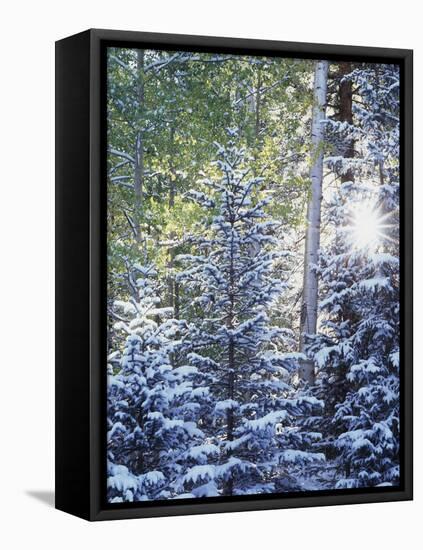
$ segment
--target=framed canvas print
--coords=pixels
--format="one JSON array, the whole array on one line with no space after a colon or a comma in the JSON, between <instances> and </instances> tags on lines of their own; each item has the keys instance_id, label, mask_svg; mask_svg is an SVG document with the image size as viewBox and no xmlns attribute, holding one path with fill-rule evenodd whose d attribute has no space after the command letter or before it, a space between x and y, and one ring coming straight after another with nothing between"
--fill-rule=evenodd
<instances>
[{"instance_id":1,"label":"framed canvas print","mask_svg":"<svg viewBox=\"0 0 423 550\"><path fill-rule=\"evenodd\" d=\"M56 507L91 521L95 520L402 500L412 499L412 51L404 50L96 30L91 30L56 42L56 289Z\"/></svg>"}]
</instances>

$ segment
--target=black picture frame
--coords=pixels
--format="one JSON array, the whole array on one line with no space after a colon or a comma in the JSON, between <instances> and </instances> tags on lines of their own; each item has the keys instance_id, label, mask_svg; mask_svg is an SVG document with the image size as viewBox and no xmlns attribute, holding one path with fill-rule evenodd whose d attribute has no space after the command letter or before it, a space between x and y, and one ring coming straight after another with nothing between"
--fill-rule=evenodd
<instances>
[{"instance_id":1,"label":"black picture frame","mask_svg":"<svg viewBox=\"0 0 423 550\"><path fill-rule=\"evenodd\" d=\"M56 508L88 520L101 520L331 505L410 500L412 496L412 191L412 89L413 54L411 50L285 42L91 29L56 42ZM402 482L399 487L388 487L291 494L207 499L203 500L146 502L115 506L105 503L105 398L106 394L105 343L105 275L106 271L105 178L105 49L108 45L248 54L335 60L362 60L371 62L396 62L401 68L401 125L400 140L401 189L400 236L401 272L401 460Z\"/></svg>"}]
</instances>

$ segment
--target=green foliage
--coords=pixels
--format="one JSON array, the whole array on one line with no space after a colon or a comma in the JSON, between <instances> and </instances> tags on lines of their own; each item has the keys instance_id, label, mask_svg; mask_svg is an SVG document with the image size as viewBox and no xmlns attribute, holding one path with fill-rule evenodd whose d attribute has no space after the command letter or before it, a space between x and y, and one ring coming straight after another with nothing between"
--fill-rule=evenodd
<instances>
[{"instance_id":1,"label":"green foliage","mask_svg":"<svg viewBox=\"0 0 423 550\"><path fill-rule=\"evenodd\" d=\"M202 213L183 196L191 188L201 189L198 179L202 172L213 175L211 164L214 141L225 145L228 139L224 129L230 126L239 128L240 143L249 150L249 170L253 176L265 177L274 199L268 207L272 216L294 226L302 224L308 186L307 155L309 136L303 131L309 122L312 93L312 61L302 60L145 50L141 53L134 49L110 48L108 54L108 250L110 292L114 295L126 292L123 283L127 262L154 260L163 277L172 278L175 267L172 257L184 250L184 243L195 232ZM142 174L140 208L136 212L134 208L135 163L138 146L142 153L141 164ZM137 242L133 225L139 220L141 240Z\"/></svg>"}]
</instances>

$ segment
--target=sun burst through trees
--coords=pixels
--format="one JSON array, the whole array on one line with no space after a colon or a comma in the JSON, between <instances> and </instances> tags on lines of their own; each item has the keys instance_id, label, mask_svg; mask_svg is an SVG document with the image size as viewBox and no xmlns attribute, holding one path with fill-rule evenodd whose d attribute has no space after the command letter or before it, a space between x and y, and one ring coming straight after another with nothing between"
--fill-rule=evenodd
<instances>
[{"instance_id":1,"label":"sun burst through trees","mask_svg":"<svg viewBox=\"0 0 423 550\"><path fill-rule=\"evenodd\" d=\"M370 201L364 201L355 204L351 209L351 222L348 228L348 238L351 245L354 249L366 249L370 252L374 251L378 246L386 240L390 239L388 231L392 224L388 223L392 213L383 214L380 207L375 203Z\"/></svg>"}]
</instances>

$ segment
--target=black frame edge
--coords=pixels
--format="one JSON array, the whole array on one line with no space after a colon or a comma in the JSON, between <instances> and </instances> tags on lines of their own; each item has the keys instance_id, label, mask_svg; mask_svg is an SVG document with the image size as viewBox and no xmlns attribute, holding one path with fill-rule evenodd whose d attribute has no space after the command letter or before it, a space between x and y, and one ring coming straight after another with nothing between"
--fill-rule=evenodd
<instances>
[{"instance_id":1,"label":"black frame edge","mask_svg":"<svg viewBox=\"0 0 423 550\"><path fill-rule=\"evenodd\" d=\"M88 347L89 341L89 303L88 272L89 250L88 243L89 203L88 199L90 158L88 145L90 133L88 128L90 88L89 83L90 63L89 48L91 32L84 32L69 38L56 42L56 103L55 107L56 123L56 174L55 198L56 220L56 348L55 371L55 410L56 414L55 435L55 508L83 518L89 519L90 490L89 481L89 450L90 432L89 404L90 400Z\"/></svg>"},{"instance_id":2,"label":"black frame edge","mask_svg":"<svg viewBox=\"0 0 423 550\"><path fill-rule=\"evenodd\" d=\"M56 51L72 49L78 40L84 41L84 56L89 55L88 72L67 85L89 87L89 101L84 95L83 108L79 114L63 113L67 98L58 81L60 73L56 63L57 124L56 129L56 163L72 163L79 175L77 187L83 198L75 198L73 204L84 221L84 231L73 242L74 251L81 247L80 256L88 260L84 268L78 269L78 280L89 293L88 323L83 338L84 353L79 353L80 361L77 366L60 349L69 345L69 337L64 337L60 311L63 306L63 286L58 285L56 303L57 336L56 367L56 471L56 507L91 521L102 520L289 508L412 500L412 234L412 76L413 50L280 42L249 39L224 38L92 29L56 43ZM403 290L403 336L405 376L403 413L405 426L403 457L406 473L403 489L375 493L299 496L237 502L199 502L115 509L102 507L101 484L105 482L103 478L102 447L99 435L103 433L101 410L103 390L101 360L102 233L105 229L101 206L102 159L101 94L101 46L106 41L133 45L137 42L165 47L233 50L259 54L299 54L312 58L326 57L330 59L351 58L370 58L381 62L390 60L401 64L404 86L403 105L402 160L403 166L403 222L402 235L404 276L407 285ZM60 259L60 238L68 238L72 232L66 224L66 217L59 214L64 202L58 187L71 179L56 168L57 254L56 277L67 277L67 287L75 280L75 271L66 272L66 268L74 268L71 261ZM79 448L76 469L80 468L85 483L77 501L65 495L64 488L72 489L60 470L66 462L65 456L75 452L75 448ZM72 138L62 136L66 119L72 133L74 125L87 132L79 141L76 154L71 162L66 145ZM69 392L68 380L79 377L78 389L70 411L63 411ZM82 405L83 417L87 422L85 429L69 418ZM83 436L78 443L66 432L58 433L66 424ZM80 295L73 311L84 308ZM65 365L74 368L73 374L63 372ZM85 218L87 206L89 219Z\"/></svg>"},{"instance_id":3,"label":"black frame edge","mask_svg":"<svg viewBox=\"0 0 423 550\"><path fill-rule=\"evenodd\" d=\"M344 57L351 59L365 56L379 59L383 62L383 58L402 60L407 56L412 54L414 50L392 48L344 45L339 45L319 43L294 42L258 39L176 34L150 32L124 31L92 28L90 31L94 40L99 40L113 42L126 42L129 46L130 42L140 42L154 46L191 48L229 50L237 51L241 50L245 53L256 53L264 55L266 51L273 52L273 56L278 51L287 55L291 54L313 58L340 59Z\"/></svg>"},{"instance_id":4,"label":"black frame edge","mask_svg":"<svg viewBox=\"0 0 423 550\"><path fill-rule=\"evenodd\" d=\"M413 500L413 50L408 50L404 52L402 67L403 74L402 81L403 86L402 95L402 112L403 122L401 134L400 155L403 192L401 196L402 204L401 213L404 218L401 228L400 250L402 267L401 275L403 279L400 283L402 290L402 316L401 320L402 340L402 359L405 364L401 365L404 383L402 388L403 402L402 410L404 431L403 444L403 457L406 468L404 483L404 492L408 500Z\"/></svg>"}]
</instances>

